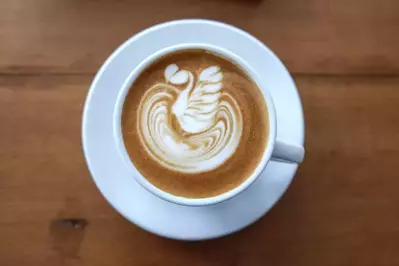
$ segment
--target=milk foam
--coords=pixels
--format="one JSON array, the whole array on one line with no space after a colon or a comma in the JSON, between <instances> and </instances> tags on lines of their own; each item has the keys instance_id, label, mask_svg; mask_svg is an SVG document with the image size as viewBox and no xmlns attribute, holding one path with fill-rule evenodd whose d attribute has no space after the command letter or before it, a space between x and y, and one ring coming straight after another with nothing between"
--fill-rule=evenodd
<instances>
[{"instance_id":1,"label":"milk foam","mask_svg":"<svg viewBox=\"0 0 399 266\"><path fill-rule=\"evenodd\" d=\"M223 91L223 74L219 66L212 66L202 70L196 80L192 73L186 70L180 70L176 64L168 65L164 72L166 83L157 83L147 90L140 102L138 110L137 129L141 142L150 156L161 165L171 170L186 173L198 173L212 170L221 165L234 154L240 142L243 130L243 118L238 103L229 93ZM178 123L181 130L176 129L173 125L174 118ZM176 87L176 85L184 85L183 89Z\"/></svg>"}]
</instances>

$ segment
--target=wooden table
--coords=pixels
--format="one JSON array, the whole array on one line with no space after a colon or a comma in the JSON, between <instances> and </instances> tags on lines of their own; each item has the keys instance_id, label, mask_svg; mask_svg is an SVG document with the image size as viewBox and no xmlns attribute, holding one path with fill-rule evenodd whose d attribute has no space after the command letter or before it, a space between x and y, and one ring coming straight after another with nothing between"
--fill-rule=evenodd
<instances>
[{"instance_id":1,"label":"wooden table","mask_svg":"<svg viewBox=\"0 0 399 266\"><path fill-rule=\"evenodd\" d=\"M399 148L399 0L108 0L1 0L0 8L0 265L119 265L182 265L289 265L303 266L316 265L399 265ZM288 191L271 212L254 225L234 235L212 241L188 243L164 239L146 232L125 220L107 204L96 188L85 165L81 147L80 132L82 107L93 75L109 54L122 42L136 32L153 24L179 18L189 17L209 18L231 23L252 33L274 50L292 72L302 97L306 119L306 160Z\"/></svg>"}]
</instances>

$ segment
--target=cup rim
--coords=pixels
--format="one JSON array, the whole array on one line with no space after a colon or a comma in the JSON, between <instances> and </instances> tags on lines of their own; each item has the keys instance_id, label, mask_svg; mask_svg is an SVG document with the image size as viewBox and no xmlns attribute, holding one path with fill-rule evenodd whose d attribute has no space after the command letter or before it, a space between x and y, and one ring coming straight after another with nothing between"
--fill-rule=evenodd
<instances>
[{"instance_id":1,"label":"cup rim","mask_svg":"<svg viewBox=\"0 0 399 266\"><path fill-rule=\"evenodd\" d=\"M132 70L121 87L118 94L114 109L113 118L113 130L114 140L119 154L129 172L142 187L160 198L172 203L188 206L204 206L219 203L230 199L236 196L242 192L255 182L267 165L271 158L275 142L277 129L275 107L269 91L264 84L260 83L258 75L245 60L233 53L221 47L204 43L181 43L183 44L174 45L161 49L147 57L137 66ZM154 185L143 176L135 166L127 152L124 142L122 132L121 122L123 106L127 95L131 86L142 71L152 63L164 55L174 52L191 49L201 49L209 51L225 57L245 70L253 82L255 82L261 91L265 101L268 114L269 126L269 131L266 148L258 165L248 178L238 186L221 194L215 196L204 198L188 198L175 195L162 190Z\"/></svg>"}]
</instances>

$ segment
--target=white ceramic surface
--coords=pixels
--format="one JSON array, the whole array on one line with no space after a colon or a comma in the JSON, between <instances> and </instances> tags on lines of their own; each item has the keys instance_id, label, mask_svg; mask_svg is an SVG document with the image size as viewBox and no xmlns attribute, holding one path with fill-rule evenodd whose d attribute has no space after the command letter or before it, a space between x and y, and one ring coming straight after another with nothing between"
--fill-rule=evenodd
<instances>
[{"instance_id":1,"label":"white ceramic surface","mask_svg":"<svg viewBox=\"0 0 399 266\"><path fill-rule=\"evenodd\" d=\"M83 147L88 166L95 182L106 199L125 217L139 226L156 234L171 238L187 240L196 240L214 238L234 232L254 222L267 212L282 195L290 183L297 169L297 164L271 161L256 182L242 193L230 200L210 206L192 207L177 205L158 198L140 186L127 170L119 154L113 138L113 114L119 91L133 70L148 57L158 51L168 47L184 43L205 43L226 49L243 59L248 63L259 78L259 82L267 85L275 103L277 119L277 138L299 147L304 143L304 122L299 95L289 74L278 58L257 39L237 28L217 22L202 20L185 20L169 22L155 26L135 35L117 49L108 59L99 71L92 84L85 104L82 129Z\"/></svg>"}]
</instances>

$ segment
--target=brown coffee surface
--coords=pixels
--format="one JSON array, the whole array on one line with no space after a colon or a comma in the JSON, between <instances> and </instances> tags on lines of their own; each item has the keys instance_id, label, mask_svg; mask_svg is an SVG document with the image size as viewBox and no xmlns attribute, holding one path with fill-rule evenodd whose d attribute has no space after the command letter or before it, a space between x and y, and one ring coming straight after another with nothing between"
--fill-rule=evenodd
<instances>
[{"instance_id":1,"label":"brown coffee surface","mask_svg":"<svg viewBox=\"0 0 399 266\"><path fill-rule=\"evenodd\" d=\"M149 65L134 81L125 99L122 114L122 133L125 146L131 160L139 172L156 187L174 195L190 198L204 198L218 195L235 188L247 179L259 165L266 147L269 130L267 108L263 95L258 87L240 67L221 56L202 50L186 50L168 54Z\"/></svg>"}]
</instances>

